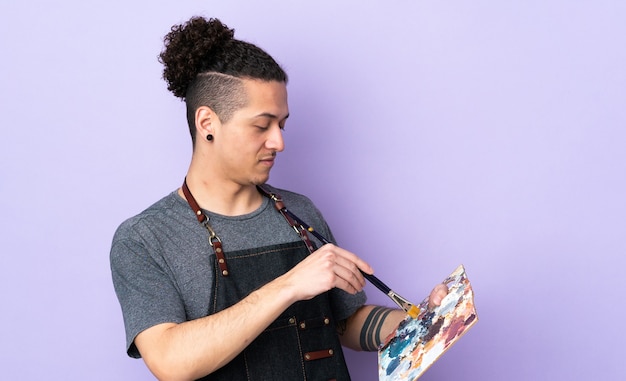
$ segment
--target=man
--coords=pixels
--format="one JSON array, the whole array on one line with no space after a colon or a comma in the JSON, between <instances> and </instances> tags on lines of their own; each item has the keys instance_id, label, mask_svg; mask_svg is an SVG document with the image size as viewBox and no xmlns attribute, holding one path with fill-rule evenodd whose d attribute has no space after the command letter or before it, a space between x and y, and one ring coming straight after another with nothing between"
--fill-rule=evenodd
<instances>
[{"instance_id":1,"label":"man","mask_svg":"<svg viewBox=\"0 0 626 381\"><path fill-rule=\"evenodd\" d=\"M192 158L183 186L120 226L113 240L111 255L112 276L125 319L128 355L142 358L156 377L162 380L305 380L348 380L349 376L342 353L342 345L358 350L374 350L381 341L405 316L404 311L365 305L363 272L371 274L374 270L356 255L337 246L318 242L279 211L284 205L333 242L333 237L321 214L305 196L265 185L278 152L284 149L282 133L289 115L286 86L287 75L269 55L258 47L234 38L234 32L218 20L193 17L186 24L174 26L165 39L165 49L160 56L169 90L187 103L187 117L193 144ZM438 304L447 290L442 286L432 291L431 303Z\"/></svg>"}]
</instances>

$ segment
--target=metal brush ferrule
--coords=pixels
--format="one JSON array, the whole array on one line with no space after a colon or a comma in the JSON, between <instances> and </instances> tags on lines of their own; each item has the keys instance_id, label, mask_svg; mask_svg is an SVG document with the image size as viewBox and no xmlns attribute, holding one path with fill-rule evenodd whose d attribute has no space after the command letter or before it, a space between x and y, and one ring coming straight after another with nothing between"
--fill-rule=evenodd
<instances>
[{"instance_id":1,"label":"metal brush ferrule","mask_svg":"<svg viewBox=\"0 0 626 381\"><path fill-rule=\"evenodd\" d=\"M409 302L409 301L393 291L389 291L387 295L401 308L408 313L413 305L413 304Z\"/></svg>"}]
</instances>

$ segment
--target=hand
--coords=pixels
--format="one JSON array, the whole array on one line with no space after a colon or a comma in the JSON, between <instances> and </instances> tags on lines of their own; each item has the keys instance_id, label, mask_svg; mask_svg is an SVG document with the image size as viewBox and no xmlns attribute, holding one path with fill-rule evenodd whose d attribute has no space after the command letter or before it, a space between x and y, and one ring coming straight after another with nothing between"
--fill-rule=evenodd
<instances>
[{"instance_id":1,"label":"hand","mask_svg":"<svg viewBox=\"0 0 626 381\"><path fill-rule=\"evenodd\" d=\"M429 300L428 305L429 309L433 308L440 305L442 300L448 293L448 287L447 285L442 283L435 286L431 292L429 296Z\"/></svg>"},{"instance_id":2,"label":"hand","mask_svg":"<svg viewBox=\"0 0 626 381\"><path fill-rule=\"evenodd\" d=\"M365 284L365 280L359 269L367 273L373 273L371 266L354 254L332 244L326 244L307 257L283 276L290 286L294 287L297 300L308 300L335 287L352 294L362 290Z\"/></svg>"}]
</instances>

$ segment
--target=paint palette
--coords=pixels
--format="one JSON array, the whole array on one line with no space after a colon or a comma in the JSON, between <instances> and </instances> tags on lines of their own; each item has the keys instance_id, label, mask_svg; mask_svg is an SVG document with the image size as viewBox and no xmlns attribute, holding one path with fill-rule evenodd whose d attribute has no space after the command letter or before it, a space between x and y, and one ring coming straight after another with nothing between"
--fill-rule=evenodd
<instances>
[{"instance_id":1,"label":"paint palette","mask_svg":"<svg viewBox=\"0 0 626 381\"><path fill-rule=\"evenodd\" d=\"M473 293L470 282L466 275L464 266L460 265L452 274L443 281L449 288L448 295L442 300L441 305L430 310L427 308L428 296L419 306L421 312L415 320L408 315L387 338L379 348L378 357L379 381L409 381L416 380L478 320L473 299Z\"/></svg>"}]
</instances>

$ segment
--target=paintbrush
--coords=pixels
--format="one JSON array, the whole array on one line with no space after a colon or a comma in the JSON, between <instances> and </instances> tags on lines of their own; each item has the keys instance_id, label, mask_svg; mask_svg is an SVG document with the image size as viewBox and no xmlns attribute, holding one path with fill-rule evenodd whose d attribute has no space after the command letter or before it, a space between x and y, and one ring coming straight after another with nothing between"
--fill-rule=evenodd
<instances>
[{"instance_id":1,"label":"paintbrush","mask_svg":"<svg viewBox=\"0 0 626 381\"><path fill-rule=\"evenodd\" d=\"M372 274L368 274L359 269L361 273L368 281L385 294L395 303L408 314L411 318L416 319L420 312L419 307L411 303L406 299L395 292L378 278ZM281 211L289 215L294 220L304 229L314 235L320 241L325 244L331 243L314 229L284 207Z\"/></svg>"}]
</instances>

